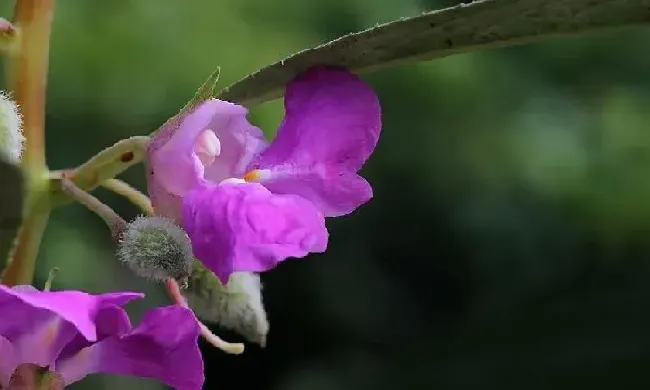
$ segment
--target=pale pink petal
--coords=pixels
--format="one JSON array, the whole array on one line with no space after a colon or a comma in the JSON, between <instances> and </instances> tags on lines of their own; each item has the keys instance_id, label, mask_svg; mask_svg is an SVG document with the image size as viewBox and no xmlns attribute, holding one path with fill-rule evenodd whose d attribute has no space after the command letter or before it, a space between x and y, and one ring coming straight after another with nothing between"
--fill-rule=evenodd
<instances>
[{"instance_id":1,"label":"pale pink petal","mask_svg":"<svg viewBox=\"0 0 650 390\"><path fill-rule=\"evenodd\" d=\"M196 185L210 182L217 183L228 177L241 176L253 157L266 148L267 143L260 129L250 124L246 119L247 111L245 107L216 99L209 99L184 116L172 121L158 131L150 143L147 154L148 184L148 191L157 214L169 216L176 219L180 206L180 198Z\"/></svg>"}]
</instances>

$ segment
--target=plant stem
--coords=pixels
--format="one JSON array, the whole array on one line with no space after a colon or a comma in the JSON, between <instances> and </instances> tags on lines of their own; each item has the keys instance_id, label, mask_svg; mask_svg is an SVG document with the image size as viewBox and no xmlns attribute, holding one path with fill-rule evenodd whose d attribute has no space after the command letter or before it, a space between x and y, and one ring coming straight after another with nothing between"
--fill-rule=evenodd
<instances>
[{"instance_id":1,"label":"plant stem","mask_svg":"<svg viewBox=\"0 0 650 390\"><path fill-rule=\"evenodd\" d=\"M26 179L26 198L24 223L19 232L9 265L2 275L2 282L9 285L22 284L31 284L35 269L35 265L43 234L47 225L50 210L47 195L49 188L45 158L44 125L46 92L51 24L53 16L54 0L17 0L15 8L13 25L19 32L15 49L9 52L9 84L23 116L23 130L25 138L25 148L22 159L23 172Z\"/></svg>"},{"instance_id":2,"label":"plant stem","mask_svg":"<svg viewBox=\"0 0 650 390\"><path fill-rule=\"evenodd\" d=\"M154 210L150 200L147 196L125 182L118 179L109 179L101 183L101 186L111 191L128 199L132 203L142 210L147 215L154 215Z\"/></svg>"},{"instance_id":3,"label":"plant stem","mask_svg":"<svg viewBox=\"0 0 650 390\"><path fill-rule=\"evenodd\" d=\"M33 280L37 255L38 255L41 240L49 218L49 210L33 210L31 214L26 217L24 222L19 231L17 239L17 244L13 251L12 260L2 274L2 284L10 286L26 284L31 284Z\"/></svg>"},{"instance_id":4,"label":"plant stem","mask_svg":"<svg viewBox=\"0 0 650 390\"><path fill-rule=\"evenodd\" d=\"M43 290L44 291L50 291L53 283L60 269L56 267L51 269L48 275L48 277L44 285Z\"/></svg>"},{"instance_id":5,"label":"plant stem","mask_svg":"<svg viewBox=\"0 0 650 390\"><path fill-rule=\"evenodd\" d=\"M85 191L81 189L73 182L65 176L61 178L61 184L63 191L75 200L85 206L96 214L101 217L110 229L114 239L118 239L128 223L110 207L102 202L97 198Z\"/></svg>"},{"instance_id":6,"label":"plant stem","mask_svg":"<svg viewBox=\"0 0 650 390\"><path fill-rule=\"evenodd\" d=\"M120 141L113 145L101 151L77 168L68 172L68 178L74 182L78 187L86 191L90 191L94 189L104 181L113 178L125 170L134 165L144 160L149 139L147 136L135 136ZM61 190L60 176L64 173L61 171L55 171L50 173L50 201L53 207L60 206L71 199Z\"/></svg>"},{"instance_id":7,"label":"plant stem","mask_svg":"<svg viewBox=\"0 0 650 390\"><path fill-rule=\"evenodd\" d=\"M202 337L210 344L216 347L226 353L231 354L238 355L243 353L245 348L243 343L231 343L222 339L211 331L204 323L197 319L197 322L199 326ZM189 309L187 302L184 297L183 298L178 282L172 279L167 279L165 284L167 292L170 298L174 303Z\"/></svg>"},{"instance_id":8,"label":"plant stem","mask_svg":"<svg viewBox=\"0 0 650 390\"><path fill-rule=\"evenodd\" d=\"M22 161L25 168L28 172L41 173L46 169L44 135L45 105L51 24L53 16L54 0L18 0L16 4L13 24L20 32L18 49L9 56L9 83L23 116L24 134L26 139L25 150Z\"/></svg>"}]
</instances>

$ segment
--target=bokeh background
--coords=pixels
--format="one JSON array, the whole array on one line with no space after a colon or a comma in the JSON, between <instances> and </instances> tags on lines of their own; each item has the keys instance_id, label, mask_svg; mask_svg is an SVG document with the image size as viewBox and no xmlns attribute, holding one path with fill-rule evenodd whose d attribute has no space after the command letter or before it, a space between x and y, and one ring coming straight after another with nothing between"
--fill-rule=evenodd
<instances>
[{"instance_id":1,"label":"bokeh background","mask_svg":"<svg viewBox=\"0 0 650 390\"><path fill-rule=\"evenodd\" d=\"M287 262L263 276L265 302L272 325L266 350L250 345L243 357L228 356L205 346L207 389L246 388L282 390L509 389L633 389L650 384L650 150L650 30L628 29L572 38L559 38L532 45L474 53L363 75L379 94L384 112L384 129L378 148L362 172L375 187L375 199L350 216L329 221L331 243L327 254ZM53 30L47 117L47 157L51 169L74 167L102 148L128 136L147 134L176 112L218 64L222 69L222 86L288 54L382 22L457 3L437 0L291 0L257 1L59 0ZM39 262L39 284L54 265L62 268L54 288L76 288L96 292L127 289L147 292L147 298L129 306L136 322L146 308L167 304L162 288L134 277L116 261L110 237L101 220L80 206L70 205L53 213ZM75 390L104 389L164 389L156 382L132 378L93 376L71 387ZM253 108L250 119L271 137L282 116L281 100ZM96 193L128 219L139 213L136 208L106 191ZM130 169L122 178L144 190L142 166ZM9 17L13 2L2 2L0 12ZM215 328L227 339L240 340L237 335Z\"/></svg>"}]
</instances>

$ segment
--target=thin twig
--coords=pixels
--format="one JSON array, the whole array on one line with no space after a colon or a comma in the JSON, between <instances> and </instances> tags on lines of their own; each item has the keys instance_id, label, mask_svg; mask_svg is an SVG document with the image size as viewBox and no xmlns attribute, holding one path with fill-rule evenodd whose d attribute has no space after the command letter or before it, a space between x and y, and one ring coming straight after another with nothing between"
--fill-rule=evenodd
<instances>
[{"instance_id":1,"label":"thin twig","mask_svg":"<svg viewBox=\"0 0 650 390\"><path fill-rule=\"evenodd\" d=\"M44 285L43 291L50 291L54 280L59 272L59 268L55 267L53 268L52 268L48 274L48 277Z\"/></svg>"},{"instance_id":2,"label":"thin twig","mask_svg":"<svg viewBox=\"0 0 650 390\"><path fill-rule=\"evenodd\" d=\"M85 206L103 219L110 229L114 239L118 240L120 235L126 228L127 224L125 220L120 216L110 207L92 195L78 187L78 186L64 175L61 179L61 186L63 191L77 201Z\"/></svg>"},{"instance_id":3,"label":"thin twig","mask_svg":"<svg viewBox=\"0 0 650 390\"><path fill-rule=\"evenodd\" d=\"M151 202L147 196L124 181L117 179L109 179L101 183L101 186L113 192L126 198L135 205L139 207L146 215L154 215L154 210Z\"/></svg>"},{"instance_id":4,"label":"thin twig","mask_svg":"<svg viewBox=\"0 0 650 390\"><path fill-rule=\"evenodd\" d=\"M230 343L222 339L211 331L207 326L197 319L201 332L202 337L209 343L227 353L232 354L242 354L244 351L244 345L241 343ZM173 302L189 309L187 302L181 293L178 283L172 279L168 279L165 284L168 294Z\"/></svg>"}]
</instances>

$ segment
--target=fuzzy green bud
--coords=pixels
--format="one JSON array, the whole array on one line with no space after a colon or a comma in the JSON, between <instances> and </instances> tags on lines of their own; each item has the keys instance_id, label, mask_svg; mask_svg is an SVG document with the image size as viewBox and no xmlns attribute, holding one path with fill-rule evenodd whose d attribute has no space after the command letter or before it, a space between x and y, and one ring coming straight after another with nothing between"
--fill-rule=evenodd
<instances>
[{"instance_id":1,"label":"fuzzy green bud","mask_svg":"<svg viewBox=\"0 0 650 390\"><path fill-rule=\"evenodd\" d=\"M127 224L126 228L122 233L118 242L117 257L139 276L159 281L172 278L178 281L180 285L185 285L191 273L193 257L191 245L189 238L182 228L169 219L162 217L145 217L141 216Z\"/></svg>"},{"instance_id":2,"label":"fuzzy green bud","mask_svg":"<svg viewBox=\"0 0 650 390\"><path fill-rule=\"evenodd\" d=\"M259 275L247 272L236 272L231 275L227 285L223 285L215 275L198 261L194 261L193 270L188 289L183 292L190 306L195 312L197 316L203 320L216 323L225 328L233 330L243 336L248 340L264 347L269 329L269 323L262 299L262 287Z\"/></svg>"}]
</instances>

